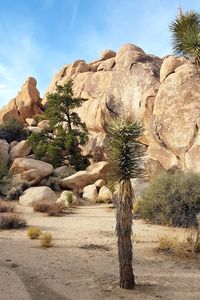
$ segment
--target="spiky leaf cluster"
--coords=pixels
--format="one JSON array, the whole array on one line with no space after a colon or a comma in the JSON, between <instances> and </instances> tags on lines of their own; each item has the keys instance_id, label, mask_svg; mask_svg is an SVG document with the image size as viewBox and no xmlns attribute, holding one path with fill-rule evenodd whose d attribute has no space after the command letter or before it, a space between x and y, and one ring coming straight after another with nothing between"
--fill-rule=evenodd
<instances>
[{"instance_id":1,"label":"spiky leaf cluster","mask_svg":"<svg viewBox=\"0 0 200 300\"><path fill-rule=\"evenodd\" d=\"M143 168L141 166L142 159L144 156L144 146L138 140L141 135L143 131L141 126L138 122L132 123L126 121L116 120L115 119L108 129L108 147L107 153L111 166L110 178L112 182L118 182L125 181L132 178L137 178L141 176L143 172Z\"/></svg>"},{"instance_id":2,"label":"spiky leaf cluster","mask_svg":"<svg viewBox=\"0 0 200 300\"><path fill-rule=\"evenodd\" d=\"M176 55L184 55L184 56L189 58L198 65L200 65L200 14L194 11L183 12L181 9L179 14L176 18L170 25L170 29L172 33L173 34L172 39L173 50Z\"/></svg>"}]
</instances>

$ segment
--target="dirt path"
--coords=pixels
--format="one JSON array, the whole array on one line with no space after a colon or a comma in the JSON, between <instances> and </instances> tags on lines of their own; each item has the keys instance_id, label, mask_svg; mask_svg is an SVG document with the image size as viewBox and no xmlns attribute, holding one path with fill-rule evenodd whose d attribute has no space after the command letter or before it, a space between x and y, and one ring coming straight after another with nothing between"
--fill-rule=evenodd
<instances>
[{"instance_id":1,"label":"dirt path","mask_svg":"<svg viewBox=\"0 0 200 300\"><path fill-rule=\"evenodd\" d=\"M59 217L48 217L32 212L31 208L19 207L20 210L27 220L29 225L40 226L42 230L50 231L54 238L54 247L44 250L39 247L39 241L27 239L26 230L10 231L0 231L0 300L60 300L69 299L73 300L132 299L138 300L149 299L183 299L188 300L193 299L200 300L200 262L196 260L176 260L169 256L157 254L155 250L158 234L169 234L181 231L166 227L145 224L141 221L135 221L133 229L138 242L134 245L134 267L136 276L137 286L135 291L121 290L118 286L118 270L116 246L116 239L114 231L115 225L115 212L105 206L90 206L78 208L75 214Z\"/></svg>"}]
</instances>

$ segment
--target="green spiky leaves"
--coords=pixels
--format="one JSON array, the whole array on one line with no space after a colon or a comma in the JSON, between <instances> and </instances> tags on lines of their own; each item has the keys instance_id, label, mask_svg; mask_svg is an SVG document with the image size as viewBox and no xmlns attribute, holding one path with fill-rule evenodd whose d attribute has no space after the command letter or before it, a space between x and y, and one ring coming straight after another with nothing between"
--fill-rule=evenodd
<instances>
[{"instance_id":1,"label":"green spiky leaves","mask_svg":"<svg viewBox=\"0 0 200 300\"><path fill-rule=\"evenodd\" d=\"M184 56L189 58L195 63L199 66L200 64L200 14L194 11L183 12L181 9L179 14L176 18L170 25L170 29L173 35L172 38L173 50L176 55L184 55Z\"/></svg>"},{"instance_id":2,"label":"green spiky leaves","mask_svg":"<svg viewBox=\"0 0 200 300\"><path fill-rule=\"evenodd\" d=\"M138 140L142 133L142 128L140 124L136 122L132 123L125 121L118 120L114 120L108 129L108 146L107 151L109 162L110 160L111 168L110 178L112 182L119 182L124 181L128 179L140 177L143 172L141 165L142 158L144 155L144 146Z\"/></svg>"}]
</instances>

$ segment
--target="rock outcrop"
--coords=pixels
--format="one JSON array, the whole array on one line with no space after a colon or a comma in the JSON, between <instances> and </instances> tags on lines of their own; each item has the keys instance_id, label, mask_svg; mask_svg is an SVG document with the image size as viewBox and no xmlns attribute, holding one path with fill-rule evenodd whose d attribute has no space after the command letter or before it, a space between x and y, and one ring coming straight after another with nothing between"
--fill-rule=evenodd
<instances>
[{"instance_id":1,"label":"rock outcrop","mask_svg":"<svg viewBox=\"0 0 200 300\"><path fill-rule=\"evenodd\" d=\"M0 123L2 123L10 119L14 118L20 121L26 122L25 121L25 119L30 118L36 114L40 114L42 113L41 106L42 108L41 101L41 100L39 92L36 87L37 83L35 79L33 77L29 77L23 85L20 91L14 99L13 99L5 106L0 110Z\"/></svg>"},{"instance_id":2,"label":"rock outcrop","mask_svg":"<svg viewBox=\"0 0 200 300\"><path fill-rule=\"evenodd\" d=\"M198 163L200 156L199 118L200 114L200 103L199 99L200 91L200 77L197 68L186 59L182 57L168 56L163 59L152 55L147 54L140 48L131 44L126 44L117 53L107 50L102 54L101 59L88 64L80 60L66 66L58 72L52 80L47 92L54 92L57 84L65 84L71 77L74 82L74 90L75 96L83 98L84 102L82 106L77 111L82 119L87 125L90 135L89 142L84 152L94 154L94 161L105 160L104 150L107 124L116 116L123 118L127 118L133 121L137 120L142 122L144 127L144 133L141 140L147 147L148 159L146 163L151 178L161 170L168 170L176 168L196 171L200 171L200 167ZM86 65L90 68L85 67L81 73L79 65ZM43 102L46 103L46 95ZM195 156L195 162L192 160Z\"/></svg>"},{"instance_id":3,"label":"rock outcrop","mask_svg":"<svg viewBox=\"0 0 200 300\"><path fill-rule=\"evenodd\" d=\"M116 116L134 121L142 121L144 128L144 133L140 141L146 145L148 155L145 163L149 172L149 178L153 177L162 170L172 170L176 169L189 170L200 172L200 135L199 131L200 121L200 80L199 71L195 65L191 64L189 60L182 57L168 56L162 59L145 53L142 49L132 44L126 44L117 51L105 50L99 60L87 63L83 60L77 60L71 64L65 66L53 77L42 102L45 106L47 102L46 94L56 91L56 84L63 85L71 78L74 83L74 95L83 99L83 104L77 111L82 120L86 124L90 136L89 141L84 150L84 154L93 154L93 162L106 160L105 151L106 132L109 122ZM27 121L30 131L42 130L42 128L32 126L32 121L28 121L34 114L41 112L41 104L38 92L36 88L36 82L33 78L29 78L16 98L0 111L0 122L5 120L10 116ZM73 189L74 185L63 179L63 185ZM75 182L77 177L83 178L83 174L80 173L71 179ZM83 185L93 184L94 181L86 180Z\"/></svg>"}]
</instances>

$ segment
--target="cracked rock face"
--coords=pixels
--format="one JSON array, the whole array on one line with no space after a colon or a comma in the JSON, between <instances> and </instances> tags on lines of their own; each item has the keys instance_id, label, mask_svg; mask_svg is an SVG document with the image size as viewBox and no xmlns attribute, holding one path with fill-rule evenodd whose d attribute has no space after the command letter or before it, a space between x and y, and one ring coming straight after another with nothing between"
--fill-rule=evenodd
<instances>
[{"instance_id":1,"label":"cracked rock face","mask_svg":"<svg viewBox=\"0 0 200 300\"><path fill-rule=\"evenodd\" d=\"M87 64L83 61L79 60L70 65L64 67L53 79L47 91L48 92L54 91L56 84L63 84L67 82L70 77L74 80L74 86L75 96L81 97L85 100L82 107L77 111L89 129L91 140L87 148L88 152L95 154L95 150L98 149L98 155L96 154L99 160L105 158L103 151L106 128L107 124L116 116L142 121L145 130L141 141L148 146L147 152L149 157L147 165L150 171L150 177L163 169L168 170L176 168L183 169L187 169L200 172L200 136L199 132L200 116L200 76L196 67L183 57L166 56L163 60L158 57L152 55L148 55L140 48L131 44L126 44L120 48L118 52L111 57L109 55L91 63Z\"/></svg>"},{"instance_id":2,"label":"cracked rock face","mask_svg":"<svg viewBox=\"0 0 200 300\"><path fill-rule=\"evenodd\" d=\"M164 158L165 162L162 162L162 158L156 158L164 165L169 164L168 169L169 169L171 165L170 161L173 161L173 164L183 169L187 168L192 170L197 169L191 161L195 151L195 156L197 157L199 123L200 111L200 78L198 70L195 66L189 63L186 63L181 66L177 67L174 73L170 74L162 83L157 94L154 105L153 116L154 134L159 144L157 148L161 147L170 154ZM149 151L150 157L152 153L151 149L154 142L150 143ZM177 162L174 161L176 156ZM154 152L156 152L155 147L154 148ZM187 159L185 160L185 155Z\"/></svg>"}]
</instances>

